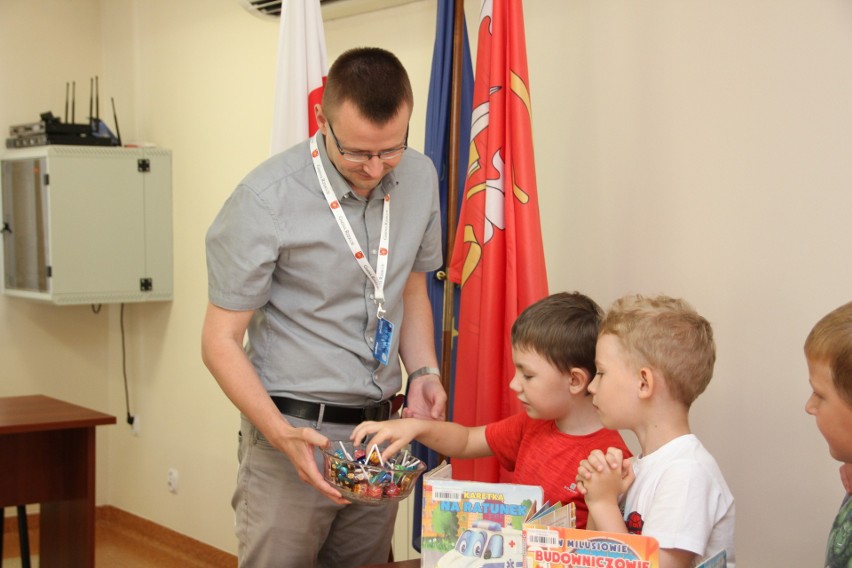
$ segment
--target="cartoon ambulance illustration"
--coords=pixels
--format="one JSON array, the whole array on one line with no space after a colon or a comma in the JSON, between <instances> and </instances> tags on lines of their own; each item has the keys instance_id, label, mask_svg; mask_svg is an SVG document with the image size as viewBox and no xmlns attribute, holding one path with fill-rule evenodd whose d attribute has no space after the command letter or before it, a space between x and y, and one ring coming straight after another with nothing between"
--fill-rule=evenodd
<instances>
[{"instance_id":1,"label":"cartoon ambulance illustration","mask_svg":"<svg viewBox=\"0 0 852 568\"><path fill-rule=\"evenodd\" d=\"M436 568L521 568L523 564L523 551L521 531L504 527L493 521L479 520L474 522L473 526L462 533L458 539L454 548L443 555L436 564Z\"/></svg>"}]
</instances>

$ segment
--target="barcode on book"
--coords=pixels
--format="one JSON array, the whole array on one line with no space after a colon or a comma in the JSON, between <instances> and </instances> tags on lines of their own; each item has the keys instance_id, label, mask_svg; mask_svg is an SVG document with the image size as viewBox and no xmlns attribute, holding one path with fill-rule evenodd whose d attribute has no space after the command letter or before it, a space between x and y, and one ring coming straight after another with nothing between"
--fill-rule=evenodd
<instances>
[{"instance_id":1,"label":"barcode on book","mask_svg":"<svg viewBox=\"0 0 852 568\"><path fill-rule=\"evenodd\" d=\"M462 499L463 494L460 489L452 489L448 488L438 489L433 488L432 498L436 501L458 501Z\"/></svg>"},{"instance_id":2,"label":"barcode on book","mask_svg":"<svg viewBox=\"0 0 852 568\"><path fill-rule=\"evenodd\" d=\"M526 535L527 537L527 545L535 545L549 547L561 547L561 541L558 531L554 531L538 529L527 529Z\"/></svg>"}]
</instances>

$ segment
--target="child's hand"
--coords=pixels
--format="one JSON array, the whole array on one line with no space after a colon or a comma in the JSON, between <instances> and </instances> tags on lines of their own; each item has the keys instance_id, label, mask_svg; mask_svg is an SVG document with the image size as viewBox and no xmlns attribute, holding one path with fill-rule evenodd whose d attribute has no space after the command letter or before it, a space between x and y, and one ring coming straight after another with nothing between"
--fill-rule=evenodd
<instances>
[{"instance_id":1,"label":"child's hand","mask_svg":"<svg viewBox=\"0 0 852 568\"><path fill-rule=\"evenodd\" d=\"M380 444L390 441L390 443L382 453L382 460L393 456L412 441L420 433L419 425L421 421L416 419L396 419L381 422L367 421L357 425L350 436L350 440L356 445L366 441L369 436L369 444Z\"/></svg>"},{"instance_id":2,"label":"child's hand","mask_svg":"<svg viewBox=\"0 0 852 568\"><path fill-rule=\"evenodd\" d=\"M600 500L615 500L629 488L635 478L629 459L624 459L621 449L610 447L605 454L600 450L594 450L587 459L580 463L576 479L579 492L586 497L586 502Z\"/></svg>"},{"instance_id":3,"label":"child's hand","mask_svg":"<svg viewBox=\"0 0 852 568\"><path fill-rule=\"evenodd\" d=\"M581 493L585 494L584 482L591 479L594 472L602 473L607 468L615 470L622 468L622 460L620 456L613 453L616 448L608 448L606 455L600 450L594 450L587 459L582 461L578 469L578 473L576 480L581 488Z\"/></svg>"}]
</instances>

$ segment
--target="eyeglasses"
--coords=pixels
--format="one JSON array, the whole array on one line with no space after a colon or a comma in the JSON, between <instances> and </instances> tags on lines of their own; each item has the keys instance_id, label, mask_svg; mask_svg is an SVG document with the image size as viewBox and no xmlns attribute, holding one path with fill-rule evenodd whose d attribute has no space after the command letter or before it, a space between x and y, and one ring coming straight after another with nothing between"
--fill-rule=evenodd
<instances>
[{"instance_id":1,"label":"eyeglasses","mask_svg":"<svg viewBox=\"0 0 852 568\"><path fill-rule=\"evenodd\" d=\"M401 156L407 148L408 130L407 128L405 138L403 145L397 148L382 151L377 153L361 152L355 152L346 150L341 146L329 120L329 129L335 142L337 149L344 159L351 162L360 163L367 162L377 156L380 160L387 161Z\"/></svg>"}]
</instances>

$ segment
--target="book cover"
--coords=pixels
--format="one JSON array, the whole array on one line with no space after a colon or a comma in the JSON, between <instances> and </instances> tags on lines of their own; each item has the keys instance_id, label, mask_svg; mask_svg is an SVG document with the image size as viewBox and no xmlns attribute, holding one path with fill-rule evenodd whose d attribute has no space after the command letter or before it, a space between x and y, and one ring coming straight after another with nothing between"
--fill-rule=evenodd
<instances>
[{"instance_id":1,"label":"book cover","mask_svg":"<svg viewBox=\"0 0 852 568\"><path fill-rule=\"evenodd\" d=\"M696 568L726 568L727 564L727 560L726 551L722 550L708 558L698 565Z\"/></svg>"},{"instance_id":2,"label":"book cover","mask_svg":"<svg viewBox=\"0 0 852 568\"><path fill-rule=\"evenodd\" d=\"M421 533L421 566L425 568L445 568L451 566L509 568L520 568L524 558L522 532L524 520L542 504L543 488L536 486L453 480L451 476L451 465L444 464L424 475Z\"/></svg>"},{"instance_id":3,"label":"book cover","mask_svg":"<svg viewBox=\"0 0 852 568\"><path fill-rule=\"evenodd\" d=\"M659 546L655 538L637 535L600 532L539 523L548 519L540 519L524 525L523 534L525 546L525 568L659 568Z\"/></svg>"}]
</instances>

